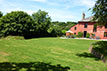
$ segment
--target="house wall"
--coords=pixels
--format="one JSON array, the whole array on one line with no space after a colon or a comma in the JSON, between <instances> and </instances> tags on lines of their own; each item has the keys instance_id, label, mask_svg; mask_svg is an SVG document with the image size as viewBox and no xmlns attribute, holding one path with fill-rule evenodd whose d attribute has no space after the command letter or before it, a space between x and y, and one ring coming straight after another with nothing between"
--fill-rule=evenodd
<instances>
[{"instance_id":1,"label":"house wall","mask_svg":"<svg viewBox=\"0 0 107 71\"><path fill-rule=\"evenodd\" d=\"M76 25L69 29L72 31L77 34L75 35L78 35L78 32L79 24ZM76 26L76 31L75 29Z\"/></svg>"},{"instance_id":2,"label":"house wall","mask_svg":"<svg viewBox=\"0 0 107 71\"><path fill-rule=\"evenodd\" d=\"M78 32L81 32L88 31L86 32L91 34L91 33L95 34L95 38L98 37L100 37L102 39L107 39L107 37L104 37L104 32L107 32L107 27L106 29L104 25L103 27L97 26L97 32L93 32L94 26L94 24L97 24L94 22L79 22L79 23L71 28L69 29L72 31L77 34L75 35L78 35ZM84 24L88 24L87 28L84 28ZM65 34L68 35L68 33ZM75 29L76 26L76 31Z\"/></svg>"},{"instance_id":3,"label":"house wall","mask_svg":"<svg viewBox=\"0 0 107 71\"><path fill-rule=\"evenodd\" d=\"M68 32L66 32L66 36L69 36L71 34Z\"/></svg>"},{"instance_id":4,"label":"house wall","mask_svg":"<svg viewBox=\"0 0 107 71\"><path fill-rule=\"evenodd\" d=\"M87 31L87 33L93 33L93 31L94 25L92 25L96 23L93 22L79 22L78 32L82 32ZM84 24L88 24L87 28L84 28Z\"/></svg>"},{"instance_id":5,"label":"house wall","mask_svg":"<svg viewBox=\"0 0 107 71\"><path fill-rule=\"evenodd\" d=\"M100 26L97 27L97 31L96 34L95 32L96 36L100 36L101 39L107 39L107 37L104 37L104 32L107 32L107 28L105 28L105 26L100 27Z\"/></svg>"},{"instance_id":6,"label":"house wall","mask_svg":"<svg viewBox=\"0 0 107 71\"><path fill-rule=\"evenodd\" d=\"M79 22L77 25L73 26L70 30L74 32L75 34L75 31L77 36L78 34L78 32L82 32L87 31L87 33L93 33L93 31L94 25L92 25L96 23L86 22ZM87 28L84 28L84 24L88 24ZM77 27L76 31L75 28L75 27Z\"/></svg>"}]
</instances>

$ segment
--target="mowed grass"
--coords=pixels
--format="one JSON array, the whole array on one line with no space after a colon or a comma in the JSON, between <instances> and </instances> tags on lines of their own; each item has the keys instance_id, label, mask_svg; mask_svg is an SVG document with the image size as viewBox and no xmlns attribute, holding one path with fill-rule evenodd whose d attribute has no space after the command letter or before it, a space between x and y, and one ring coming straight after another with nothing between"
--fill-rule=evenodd
<instances>
[{"instance_id":1,"label":"mowed grass","mask_svg":"<svg viewBox=\"0 0 107 71\"><path fill-rule=\"evenodd\" d=\"M0 63L7 62L24 63L35 62L37 62L52 63L50 64L55 65L59 64L64 67L66 67L66 66L70 68L70 70L68 71L107 71L107 64L104 64L102 61L95 58L89 55L88 56L89 52L88 50L89 48L91 43L95 42L97 41L92 40L88 40L72 39L68 39L52 38L35 38L37 39L21 40L12 40L12 39L10 40L0 39ZM84 53L88 53L86 54L88 55L84 55ZM39 69L38 71L40 71Z\"/></svg>"}]
</instances>

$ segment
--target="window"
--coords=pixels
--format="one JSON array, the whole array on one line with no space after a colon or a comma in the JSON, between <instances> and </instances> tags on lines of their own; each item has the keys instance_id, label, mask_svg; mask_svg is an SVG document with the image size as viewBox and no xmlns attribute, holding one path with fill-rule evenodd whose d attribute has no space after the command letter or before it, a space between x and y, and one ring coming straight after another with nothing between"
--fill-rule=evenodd
<instances>
[{"instance_id":1,"label":"window","mask_svg":"<svg viewBox=\"0 0 107 71\"><path fill-rule=\"evenodd\" d=\"M97 32L97 29L95 28L94 27L93 32Z\"/></svg>"},{"instance_id":2,"label":"window","mask_svg":"<svg viewBox=\"0 0 107 71\"><path fill-rule=\"evenodd\" d=\"M78 27L73 28L76 30L77 28Z\"/></svg>"},{"instance_id":3,"label":"window","mask_svg":"<svg viewBox=\"0 0 107 71\"><path fill-rule=\"evenodd\" d=\"M84 28L87 28L88 24L84 24Z\"/></svg>"},{"instance_id":4,"label":"window","mask_svg":"<svg viewBox=\"0 0 107 71\"><path fill-rule=\"evenodd\" d=\"M107 25L105 25L105 28L107 28Z\"/></svg>"},{"instance_id":5,"label":"window","mask_svg":"<svg viewBox=\"0 0 107 71\"><path fill-rule=\"evenodd\" d=\"M104 32L104 37L107 37L107 32Z\"/></svg>"},{"instance_id":6,"label":"window","mask_svg":"<svg viewBox=\"0 0 107 71\"><path fill-rule=\"evenodd\" d=\"M76 32L73 34L76 35Z\"/></svg>"},{"instance_id":7,"label":"window","mask_svg":"<svg viewBox=\"0 0 107 71\"><path fill-rule=\"evenodd\" d=\"M93 32L97 32L97 24L94 24Z\"/></svg>"}]
</instances>

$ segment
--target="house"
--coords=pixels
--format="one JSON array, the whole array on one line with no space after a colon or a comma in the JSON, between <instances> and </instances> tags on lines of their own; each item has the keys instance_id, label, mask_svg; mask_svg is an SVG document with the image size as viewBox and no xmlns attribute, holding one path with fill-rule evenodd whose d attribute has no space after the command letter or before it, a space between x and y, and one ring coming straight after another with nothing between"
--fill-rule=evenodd
<instances>
[{"instance_id":1,"label":"house","mask_svg":"<svg viewBox=\"0 0 107 71\"><path fill-rule=\"evenodd\" d=\"M78 21L78 24L70 28L70 31L74 32L73 33L73 34L78 35L78 32L82 32L83 33L83 37L86 37L87 33L91 34L90 35L91 38L93 33L94 36L93 38L107 39L107 25L105 26L98 26L97 27L96 22L95 22L90 21L93 19L93 16L86 18L85 17L85 13L83 13L82 16L82 20ZM70 33L66 32L66 36L69 36L69 34Z\"/></svg>"}]
</instances>

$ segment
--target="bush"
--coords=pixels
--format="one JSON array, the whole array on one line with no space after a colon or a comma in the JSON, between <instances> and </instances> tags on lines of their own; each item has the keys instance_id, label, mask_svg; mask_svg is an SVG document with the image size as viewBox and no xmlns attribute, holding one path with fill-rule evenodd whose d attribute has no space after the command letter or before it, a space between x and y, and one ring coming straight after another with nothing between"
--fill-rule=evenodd
<instances>
[{"instance_id":1,"label":"bush","mask_svg":"<svg viewBox=\"0 0 107 71\"><path fill-rule=\"evenodd\" d=\"M80 37L78 38L83 37L83 32L78 32L78 35L76 36Z\"/></svg>"},{"instance_id":2,"label":"bush","mask_svg":"<svg viewBox=\"0 0 107 71\"><path fill-rule=\"evenodd\" d=\"M65 35L67 30L62 30L63 35Z\"/></svg>"},{"instance_id":3,"label":"bush","mask_svg":"<svg viewBox=\"0 0 107 71\"><path fill-rule=\"evenodd\" d=\"M94 36L96 35L92 33L92 38L96 37Z\"/></svg>"},{"instance_id":4,"label":"bush","mask_svg":"<svg viewBox=\"0 0 107 71\"><path fill-rule=\"evenodd\" d=\"M73 35L70 37L75 38L76 38L76 35Z\"/></svg>"},{"instance_id":5,"label":"bush","mask_svg":"<svg viewBox=\"0 0 107 71\"><path fill-rule=\"evenodd\" d=\"M15 36L28 36L29 35L30 37L31 32L35 29L33 27L34 23L33 25L33 20L30 15L29 16L26 12L20 11L12 11L11 13L7 13L6 15L1 17L0 20L0 37L5 37L10 35Z\"/></svg>"},{"instance_id":6,"label":"bush","mask_svg":"<svg viewBox=\"0 0 107 71\"><path fill-rule=\"evenodd\" d=\"M87 32L86 38L89 38L90 36L89 32L88 34Z\"/></svg>"}]
</instances>

